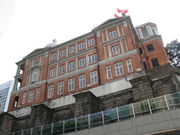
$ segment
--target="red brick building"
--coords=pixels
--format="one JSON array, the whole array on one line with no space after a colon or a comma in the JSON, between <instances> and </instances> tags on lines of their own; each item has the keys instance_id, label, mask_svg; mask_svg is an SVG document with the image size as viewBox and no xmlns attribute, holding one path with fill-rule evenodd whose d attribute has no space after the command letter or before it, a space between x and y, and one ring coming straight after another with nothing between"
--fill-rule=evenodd
<instances>
[{"instance_id":1,"label":"red brick building","mask_svg":"<svg viewBox=\"0 0 180 135\"><path fill-rule=\"evenodd\" d=\"M22 59L21 61L17 62L18 67L15 79L14 89L11 96L9 107L9 111L12 111L21 108L43 103L47 104L52 100L57 100L58 104L51 108L54 108L75 102L70 96L76 93L87 90L91 90L98 93L98 91L105 95L111 93L111 89L103 92L103 88L107 83L111 85L112 88L117 87L115 83L117 80L122 82L117 84L121 84L121 89L129 88L128 84L124 83L127 78L132 76L136 73L143 70L166 64L168 63L168 58L163 46L161 37L157 32L157 28L155 24L149 23L139 26L135 29L132 24L131 20L129 16L123 16L125 17L110 19L108 20L97 27L90 32L66 42L61 44L52 43L47 45L45 48L37 49Z\"/></svg>"}]
</instances>

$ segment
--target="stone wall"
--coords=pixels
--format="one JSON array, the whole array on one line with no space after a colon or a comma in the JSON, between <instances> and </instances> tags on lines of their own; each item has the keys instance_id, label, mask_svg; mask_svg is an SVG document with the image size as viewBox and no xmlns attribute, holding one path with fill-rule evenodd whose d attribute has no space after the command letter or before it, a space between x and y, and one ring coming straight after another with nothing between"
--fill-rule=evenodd
<instances>
[{"instance_id":1,"label":"stone wall","mask_svg":"<svg viewBox=\"0 0 180 135\"><path fill-rule=\"evenodd\" d=\"M179 70L169 65L158 67L146 72L146 74L142 76L133 78L129 80L133 88L126 89L103 96L97 97L89 91L80 92L73 95L75 99L75 103L61 107L52 109L49 108L45 105L37 105L31 107L31 114L23 117L15 118L7 113L1 116L0 117L1 122L0 127L0 134L4 132L11 131L15 131L20 129L24 129L54 122L61 120L65 120L73 117L77 117L81 115L84 115L100 111L110 109L115 107L124 105L136 102L163 95L180 91L180 74Z\"/></svg>"}]
</instances>

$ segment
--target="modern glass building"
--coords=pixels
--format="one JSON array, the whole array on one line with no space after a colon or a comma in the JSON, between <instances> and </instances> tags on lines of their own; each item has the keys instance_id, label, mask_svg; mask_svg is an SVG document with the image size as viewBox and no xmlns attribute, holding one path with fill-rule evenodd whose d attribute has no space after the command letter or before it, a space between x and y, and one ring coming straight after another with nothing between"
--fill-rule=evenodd
<instances>
[{"instance_id":1,"label":"modern glass building","mask_svg":"<svg viewBox=\"0 0 180 135\"><path fill-rule=\"evenodd\" d=\"M13 88L13 85L14 81L10 80L12 81L9 81L0 85L0 112L6 112L8 108L10 96L11 92Z\"/></svg>"}]
</instances>

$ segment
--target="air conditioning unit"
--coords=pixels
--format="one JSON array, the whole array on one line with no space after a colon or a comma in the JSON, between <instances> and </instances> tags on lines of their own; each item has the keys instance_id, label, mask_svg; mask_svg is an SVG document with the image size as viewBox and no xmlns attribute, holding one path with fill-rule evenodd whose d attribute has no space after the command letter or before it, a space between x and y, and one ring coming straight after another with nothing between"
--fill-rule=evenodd
<instances>
[{"instance_id":1,"label":"air conditioning unit","mask_svg":"<svg viewBox=\"0 0 180 135\"><path fill-rule=\"evenodd\" d=\"M136 71L139 72L143 70L141 68L137 68Z\"/></svg>"}]
</instances>

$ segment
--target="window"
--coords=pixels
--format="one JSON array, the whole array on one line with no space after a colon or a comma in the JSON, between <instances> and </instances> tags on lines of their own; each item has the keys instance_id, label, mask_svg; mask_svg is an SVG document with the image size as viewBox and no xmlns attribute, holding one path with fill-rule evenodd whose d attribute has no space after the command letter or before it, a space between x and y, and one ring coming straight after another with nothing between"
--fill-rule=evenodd
<instances>
[{"instance_id":1,"label":"window","mask_svg":"<svg viewBox=\"0 0 180 135\"><path fill-rule=\"evenodd\" d=\"M31 103L34 99L34 91L30 91L29 93L28 102Z\"/></svg>"},{"instance_id":2,"label":"window","mask_svg":"<svg viewBox=\"0 0 180 135\"><path fill-rule=\"evenodd\" d=\"M84 67L86 64L86 59L85 58L81 58L80 60L79 58L79 67Z\"/></svg>"},{"instance_id":3,"label":"window","mask_svg":"<svg viewBox=\"0 0 180 135\"><path fill-rule=\"evenodd\" d=\"M116 38L117 36L116 30L109 32L110 39Z\"/></svg>"},{"instance_id":4,"label":"window","mask_svg":"<svg viewBox=\"0 0 180 135\"><path fill-rule=\"evenodd\" d=\"M54 94L54 85L49 85L48 88L48 98L51 98Z\"/></svg>"},{"instance_id":5,"label":"window","mask_svg":"<svg viewBox=\"0 0 180 135\"><path fill-rule=\"evenodd\" d=\"M26 102L27 93L24 93L23 96L22 100L22 104L25 104Z\"/></svg>"},{"instance_id":6,"label":"window","mask_svg":"<svg viewBox=\"0 0 180 135\"><path fill-rule=\"evenodd\" d=\"M93 46L94 44L95 46L95 39L93 38L94 39L89 39L88 42L87 42L89 47Z\"/></svg>"},{"instance_id":7,"label":"window","mask_svg":"<svg viewBox=\"0 0 180 135\"><path fill-rule=\"evenodd\" d=\"M98 81L97 71L92 71L94 72L90 72L90 83L92 84L96 84Z\"/></svg>"},{"instance_id":8,"label":"window","mask_svg":"<svg viewBox=\"0 0 180 135\"><path fill-rule=\"evenodd\" d=\"M119 63L115 63L115 66L116 76L123 75L124 73L122 62L117 62Z\"/></svg>"},{"instance_id":9,"label":"window","mask_svg":"<svg viewBox=\"0 0 180 135\"><path fill-rule=\"evenodd\" d=\"M66 50L64 49L65 50L60 50L60 54L59 52L60 57L64 57L66 54Z\"/></svg>"},{"instance_id":10,"label":"window","mask_svg":"<svg viewBox=\"0 0 180 135\"><path fill-rule=\"evenodd\" d=\"M153 46L154 45L150 44L148 45L147 46L147 50L150 51L154 50Z\"/></svg>"},{"instance_id":11,"label":"window","mask_svg":"<svg viewBox=\"0 0 180 135\"><path fill-rule=\"evenodd\" d=\"M139 48L140 55L141 54L143 54L143 52L142 48Z\"/></svg>"},{"instance_id":12,"label":"window","mask_svg":"<svg viewBox=\"0 0 180 135\"><path fill-rule=\"evenodd\" d=\"M36 89L36 100L39 100L40 98L40 88Z\"/></svg>"},{"instance_id":13,"label":"window","mask_svg":"<svg viewBox=\"0 0 180 135\"><path fill-rule=\"evenodd\" d=\"M140 39L141 39L145 38L143 36L142 30L140 29L141 28L137 29L138 34Z\"/></svg>"},{"instance_id":14,"label":"window","mask_svg":"<svg viewBox=\"0 0 180 135\"><path fill-rule=\"evenodd\" d=\"M85 43L83 42L79 43L78 46L79 50L85 49Z\"/></svg>"},{"instance_id":15,"label":"window","mask_svg":"<svg viewBox=\"0 0 180 135\"><path fill-rule=\"evenodd\" d=\"M133 72L133 67L131 61L131 59L127 59L129 60L126 60L128 71L129 72Z\"/></svg>"},{"instance_id":16,"label":"window","mask_svg":"<svg viewBox=\"0 0 180 135\"><path fill-rule=\"evenodd\" d=\"M32 72L31 78L31 82L35 82L38 81L39 75L39 69L34 69Z\"/></svg>"},{"instance_id":17,"label":"window","mask_svg":"<svg viewBox=\"0 0 180 135\"><path fill-rule=\"evenodd\" d=\"M155 67L159 66L159 63L156 57L155 59L151 59L151 60L153 67Z\"/></svg>"},{"instance_id":18,"label":"window","mask_svg":"<svg viewBox=\"0 0 180 135\"><path fill-rule=\"evenodd\" d=\"M52 55L51 53L51 60L56 60L57 58L57 53L53 53Z\"/></svg>"},{"instance_id":19,"label":"window","mask_svg":"<svg viewBox=\"0 0 180 135\"><path fill-rule=\"evenodd\" d=\"M60 65L59 68L59 74L64 74L65 72L65 65Z\"/></svg>"},{"instance_id":20,"label":"window","mask_svg":"<svg viewBox=\"0 0 180 135\"><path fill-rule=\"evenodd\" d=\"M116 55L120 53L120 49L119 45L114 46L112 47L112 51L113 55Z\"/></svg>"},{"instance_id":21,"label":"window","mask_svg":"<svg viewBox=\"0 0 180 135\"><path fill-rule=\"evenodd\" d=\"M91 64L97 62L97 54L93 54L95 55L90 55L89 58L89 64Z\"/></svg>"},{"instance_id":22,"label":"window","mask_svg":"<svg viewBox=\"0 0 180 135\"><path fill-rule=\"evenodd\" d=\"M74 62L70 62L68 66L69 68L68 67L69 71L75 70L75 62L73 61Z\"/></svg>"},{"instance_id":23,"label":"window","mask_svg":"<svg viewBox=\"0 0 180 135\"><path fill-rule=\"evenodd\" d=\"M56 76L56 68L52 68L54 69L50 69L49 76L52 77Z\"/></svg>"},{"instance_id":24,"label":"window","mask_svg":"<svg viewBox=\"0 0 180 135\"><path fill-rule=\"evenodd\" d=\"M69 54L71 54L75 53L76 49L75 46L71 46L70 48L69 46Z\"/></svg>"},{"instance_id":25,"label":"window","mask_svg":"<svg viewBox=\"0 0 180 135\"><path fill-rule=\"evenodd\" d=\"M58 83L58 92L57 90L58 93L56 94L60 95L63 94L64 90L64 81L62 81Z\"/></svg>"},{"instance_id":26,"label":"window","mask_svg":"<svg viewBox=\"0 0 180 135\"><path fill-rule=\"evenodd\" d=\"M84 74L85 75L81 75L79 78L79 88L83 88L86 87L86 75Z\"/></svg>"},{"instance_id":27,"label":"window","mask_svg":"<svg viewBox=\"0 0 180 135\"><path fill-rule=\"evenodd\" d=\"M72 78L68 80L68 91L71 91L75 89L75 78Z\"/></svg>"},{"instance_id":28,"label":"window","mask_svg":"<svg viewBox=\"0 0 180 135\"><path fill-rule=\"evenodd\" d=\"M147 65L145 61L143 61L144 70L145 69L147 69Z\"/></svg>"},{"instance_id":29,"label":"window","mask_svg":"<svg viewBox=\"0 0 180 135\"><path fill-rule=\"evenodd\" d=\"M109 65L107 65L106 68L107 77L108 79L112 78L111 66Z\"/></svg>"},{"instance_id":30,"label":"window","mask_svg":"<svg viewBox=\"0 0 180 135\"><path fill-rule=\"evenodd\" d=\"M146 26L146 28L148 32L149 36L153 35L153 34L152 30L150 26Z\"/></svg>"},{"instance_id":31,"label":"window","mask_svg":"<svg viewBox=\"0 0 180 135\"><path fill-rule=\"evenodd\" d=\"M38 61L34 61L33 63L33 67L38 66L40 66L40 62Z\"/></svg>"}]
</instances>

